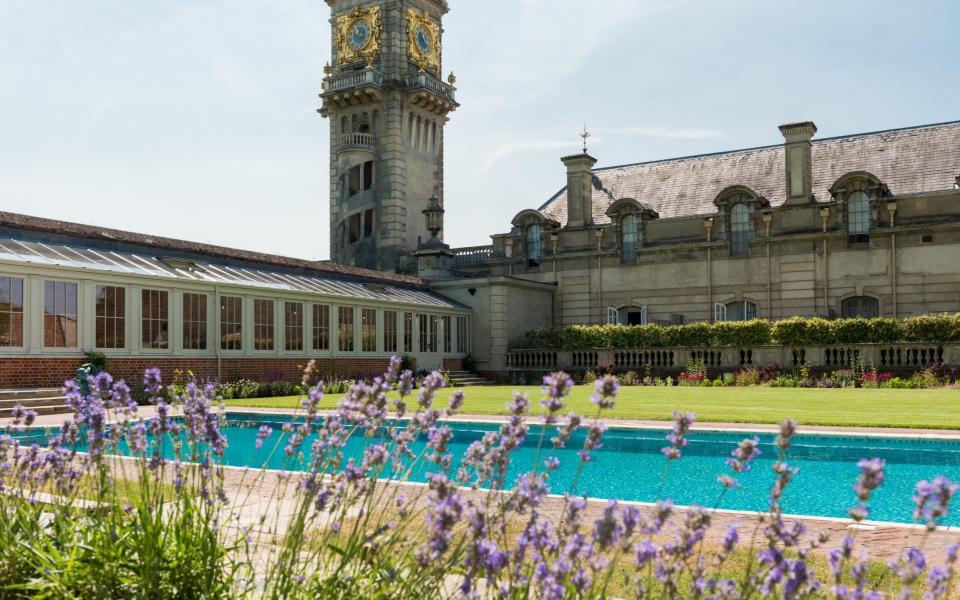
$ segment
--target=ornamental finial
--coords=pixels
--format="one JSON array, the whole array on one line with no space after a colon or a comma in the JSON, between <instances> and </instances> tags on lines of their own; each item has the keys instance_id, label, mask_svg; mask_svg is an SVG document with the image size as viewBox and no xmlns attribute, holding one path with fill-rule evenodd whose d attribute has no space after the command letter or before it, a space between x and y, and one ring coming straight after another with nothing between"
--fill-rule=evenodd
<instances>
[{"instance_id":1,"label":"ornamental finial","mask_svg":"<svg viewBox=\"0 0 960 600\"><path fill-rule=\"evenodd\" d=\"M582 138L583 142L583 153L587 155L587 140L591 135L587 128L586 124L584 124L583 132L577 135Z\"/></svg>"}]
</instances>

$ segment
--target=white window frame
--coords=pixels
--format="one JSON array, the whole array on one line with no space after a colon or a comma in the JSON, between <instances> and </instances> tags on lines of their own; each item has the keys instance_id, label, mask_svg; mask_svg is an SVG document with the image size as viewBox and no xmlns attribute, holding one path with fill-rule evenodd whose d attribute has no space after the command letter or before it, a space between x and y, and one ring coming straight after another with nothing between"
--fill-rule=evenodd
<instances>
[{"instance_id":1,"label":"white window frame","mask_svg":"<svg viewBox=\"0 0 960 600\"><path fill-rule=\"evenodd\" d=\"M727 319L727 308L725 304L718 302L714 302L714 322L725 322Z\"/></svg>"}]
</instances>

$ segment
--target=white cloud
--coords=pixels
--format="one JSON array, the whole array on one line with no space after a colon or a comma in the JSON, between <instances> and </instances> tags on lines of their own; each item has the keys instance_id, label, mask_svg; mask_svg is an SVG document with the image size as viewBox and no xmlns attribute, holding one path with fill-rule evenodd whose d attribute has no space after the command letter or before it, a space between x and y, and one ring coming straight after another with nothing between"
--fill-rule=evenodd
<instances>
[{"instance_id":1,"label":"white cloud","mask_svg":"<svg viewBox=\"0 0 960 600\"><path fill-rule=\"evenodd\" d=\"M498 146L487 153L480 167L479 172L484 172L488 170L497 162L511 155L524 152L568 149L571 153L577 151L576 143L570 140L546 139L534 139L523 141L506 143ZM598 137L590 137L591 144L602 144L602 139ZM524 0L530 2L539 0Z\"/></svg>"}]
</instances>

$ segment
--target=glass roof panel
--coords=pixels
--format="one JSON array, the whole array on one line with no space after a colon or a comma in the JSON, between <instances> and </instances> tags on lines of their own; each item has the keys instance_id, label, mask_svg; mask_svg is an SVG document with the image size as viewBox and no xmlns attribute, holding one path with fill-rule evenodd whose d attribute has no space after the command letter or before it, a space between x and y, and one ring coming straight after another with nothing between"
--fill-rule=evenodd
<instances>
[{"instance_id":1,"label":"glass roof panel","mask_svg":"<svg viewBox=\"0 0 960 600\"><path fill-rule=\"evenodd\" d=\"M54 264L106 272L134 274L192 281L202 280L230 285L241 285L288 291L292 290L328 296L437 307L460 308L456 303L425 290L396 287L386 283L367 284L337 279L320 275L295 274L251 268L196 262L200 270L189 271L164 264L158 257L111 251L100 251L78 245L72 246L9 239L0 239L0 261Z\"/></svg>"}]
</instances>

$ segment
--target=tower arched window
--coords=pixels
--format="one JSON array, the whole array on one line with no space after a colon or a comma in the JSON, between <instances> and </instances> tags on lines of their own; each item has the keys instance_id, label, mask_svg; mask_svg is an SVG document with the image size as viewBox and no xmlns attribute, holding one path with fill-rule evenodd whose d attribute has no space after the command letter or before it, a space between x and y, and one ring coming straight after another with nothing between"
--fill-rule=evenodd
<instances>
[{"instance_id":1,"label":"tower arched window","mask_svg":"<svg viewBox=\"0 0 960 600\"><path fill-rule=\"evenodd\" d=\"M874 318L879 317L879 303L878 299L868 296L855 296L844 299L841 303L841 316L844 318L855 318L859 317L870 318Z\"/></svg>"},{"instance_id":2,"label":"tower arched window","mask_svg":"<svg viewBox=\"0 0 960 600\"><path fill-rule=\"evenodd\" d=\"M743 203L738 203L732 206L730 217L730 249L731 255L744 256L749 255L750 249L748 240L750 231L750 212L748 207Z\"/></svg>"},{"instance_id":3,"label":"tower arched window","mask_svg":"<svg viewBox=\"0 0 960 600\"><path fill-rule=\"evenodd\" d=\"M866 192L859 190L850 194L847 201L847 225L849 240L852 243L865 243L869 242L870 230L870 199Z\"/></svg>"},{"instance_id":4,"label":"tower arched window","mask_svg":"<svg viewBox=\"0 0 960 600\"><path fill-rule=\"evenodd\" d=\"M624 216L621 221L621 258L623 262L633 262L636 258L636 250L640 241L640 220L637 215L632 213Z\"/></svg>"}]
</instances>

